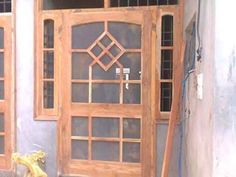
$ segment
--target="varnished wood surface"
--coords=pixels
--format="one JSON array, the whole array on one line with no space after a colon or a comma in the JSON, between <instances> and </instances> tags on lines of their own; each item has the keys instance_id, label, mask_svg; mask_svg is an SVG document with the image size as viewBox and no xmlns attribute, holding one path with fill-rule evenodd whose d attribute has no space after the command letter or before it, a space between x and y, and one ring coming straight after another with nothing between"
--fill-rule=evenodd
<instances>
[{"instance_id":1,"label":"varnished wood surface","mask_svg":"<svg viewBox=\"0 0 236 177\"><path fill-rule=\"evenodd\" d=\"M11 153L13 152L15 143L14 138L15 129L14 128L15 123L14 119L15 113L15 95L14 91L15 85L15 61L12 56L15 56L14 43L13 44L15 32L14 23L14 17L13 13L10 15L4 16L0 16L0 25L4 30L4 48L1 52L5 53L4 54L4 77L0 79L5 82L4 83L4 100L0 100L0 112L4 114L4 128L5 132L0 135L4 135L5 153L2 155L0 155L0 168L6 170L11 168Z\"/></svg>"},{"instance_id":2,"label":"varnished wood surface","mask_svg":"<svg viewBox=\"0 0 236 177\"><path fill-rule=\"evenodd\" d=\"M183 65L184 53L185 45L183 42L182 47L181 58L180 63L177 74L175 75L174 80L179 80L178 82L176 81L176 87L175 94L176 92L172 105L172 109L170 115L169 123L168 127L166 143L164 155L163 162L161 177L168 177L170 165L171 156L172 152L174 138L175 130L176 125L179 114L179 109L181 94L181 83L183 71Z\"/></svg>"},{"instance_id":3,"label":"varnished wood surface","mask_svg":"<svg viewBox=\"0 0 236 177\"><path fill-rule=\"evenodd\" d=\"M161 16L169 14L174 16L174 47L162 47L162 49L174 49L174 75L178 72L176 68L179 64L180 49L181 29L180 13L181 9L178 5L170 6L146 7L108 8L110 3L106 0L106 8L102 9L81 9L59 10L41 10L41 4L40 0L36 3L35 25L36 29L36 45L35 49L36 53L36 76L37 84L35 92L36 97L35 106L35 117L39 120L58 120L58 152L59 156L58 160L59 172L66 174L83 174L92 177L154 177L156 173L156 165L161 165L156 163L156 119L161 120L169 120L169 113L164 113L160 112L160 83L161 27ZM129 52L143 52L145 59L143 64L145 67L142 80L132 81L124 81L124 83L139 83L143 84L142 95L142 105L127 105L117 104L113 105L105 104L78 104L76 103L70 104L70 96L68 87L71 83L70 76L70 63L64 62L65 58L71 58L71 52L81 52L77 49L71 50L70 45L69 36L71 36L70 27L74 25L102 21L117 21L137 24L141 24L144 30L143 39L144 41L142 50L136 49ZM142 127L142 154L141 163L137 165L109 162L107 163L101 162L75 161L70 159L69 155L71 150L66 144L70 144L70 139L66 132L70 132L68 121L68 117L79 115L87 115L92 116L113 116L117 115L122 116L131 116L141 118L143 122ZM56 85L55 98L55 109L48 110L42 108L42 87L40 85L42 66L42 40L43 28L42 24L44 19L53 19L55 23L55 47L53 48L57 62L55 65L55 81ZM73 80L73 82L104 83L109 83L109 81L99 80L88 81ZM172 79L174 86L173 97L176 98L176 87L177 79ZM120 81L112 81L112 83L117 83ZM167 167L168 163L163 165ZM118 139L113 140L118 142ZM76 139L77 137L71 137Z\"/></svg>"}]
</instances>

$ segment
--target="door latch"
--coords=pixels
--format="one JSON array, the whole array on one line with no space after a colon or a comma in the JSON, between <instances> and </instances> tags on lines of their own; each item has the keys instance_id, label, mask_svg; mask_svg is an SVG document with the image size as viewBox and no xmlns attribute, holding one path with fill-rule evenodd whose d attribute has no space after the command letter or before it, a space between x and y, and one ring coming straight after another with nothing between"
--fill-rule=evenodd
<instances>
[{"instance_id":1,"label":"door latch","mask_svg":"<svg viewBox=\"0 0 236 177\"><path fill-rule=\"evenodd\" d=\"M123 68L123 75L125 76L125 80L128 81L129 79L130 72L130 68ZM121 71L120 73L120 68L116 68L116 75L120 75ZM129 83L126 83L125 86L125 87L128 91L129 87Z\"/></svg>"}]
</instances>

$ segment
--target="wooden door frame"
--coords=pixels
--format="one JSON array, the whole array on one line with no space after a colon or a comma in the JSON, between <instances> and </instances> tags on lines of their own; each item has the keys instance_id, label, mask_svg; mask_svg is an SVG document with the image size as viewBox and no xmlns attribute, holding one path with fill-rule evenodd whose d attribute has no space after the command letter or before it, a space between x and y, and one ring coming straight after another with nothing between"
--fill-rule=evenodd
<instances>
[{"instance_id":1,"label":"wooden door frame","mask_svg":"<svg viewBox=\"0 0 236 177\"><path fill-rule=\"evenodd\" d=\"M160 112L160 102L159 98L160 92L160 69L161 45L160 47L161 41L161 16L166 14L170 14L174 16L174 60L176 61L174 64L174 76L176 73L176 68L178 67L179 63L180 40L182 40L182 22L183 16L184 0L179 0L179 5L160 6L138 7L125 7L115 8L85 9L54 10L42 10L42 0L36 0L35 3L35 66L36 70L40 69L42 68L38 68L38 61L40 60L39 53L41 52L39 47L38 47L40 39L42 38L42 34L40 32L42 21L45 19L50 18L54 20L56 24L55 26L55 30L58 34L58 40L56 44L58 48L55 53L58 57L59 61L63 59L63 44L64 38L61 34L63 31L62 27L64 26L64 13L88 13L93 12L98 13L106 11L108 12L113 11L131 11L135 10L152 11L152 21L149 23L153 23L152 28L152 52L151 57L152 59L151 64L152 68L151 75L151 89L148 91L151 92L151 100L148 95L148 99L150 99L151 103L149 101L149 110L147 114L151 114L151 122L147 122L152 125L150 132L150 134L153 134L153 138L150 141L151 148L145 148L149 151L151 151L151 162L148 162L145 168L151 171L146 173L145 177L152 177L156 176L157 165L162 165L160 164L156 164L156 140L156 123L160 121L165 121L169 118L169 114L163 118ZM57 159L58 168L60 167L62 158L60 159L62 153L60 145L61 139L61 130L64 128L60 126L62 121L60 118L63 113L62 106L63 105L61 96L63 85L59 82L65 78L60 72L62 67L59 62L57 66L59 72L58 77L58 100L59 98L58 108L54 116L47 115L35 114L36 120L57 120L58 130L58 152L57 154L61 155ZM176 87L176 83L179 80L175 80L173 84L175 91ZM35 111L39 109L39 104L38 106L35 101ZM35 78L37 83L39 82L36 71ZM36 84L35 91L36 96L38 93L37 86ZM176 97L175 93L172 97ZM38 99L35 95L36 101ZM150 50L150 49L146 46Z\"/></svg>"},{"instance_id":2,"label":"wooden door frame","mask_svg":"<svg viewBox=\"0 0 236 177\"><path fill-rule=\"evenodd\" d=\"M152 31L153 24L151 23L153 16L152 11L140 9L135 11L128 11L124 9L121 9L116 11L111 10L97 13L98 12L90 12L97 17L92 19L90 13L68 13L68 16L64 14L64 20L74 20L81 24L86 23L99 21L99 16L103 21L105 17L110 20L113 17L117 21L127 22L132 23L136 23L140 24L140 20L137 21L137 15L141 17L142 21L141 23L143 30L142 34L144 39L149 42L142 42L142 48L143 58L147 58L143 62L143 68L150 68L148 69L143 69L142 80L142 105L143 109L142 118L142 137L141 164L141 177L154 177L156 168L155 160L156 158L155 154L156 148L156 118L153 112L155 109L155 104L153 104L153 100L155 91L155 86L152 86L154 77L153 73L155 70L155 65L153 65L153 58L156 56L152 56L153 50L149 47L153 44L152 36L154 35ZM61 171L63 168L63 159L70 159L65 156L63 148L61 142L68 143L66 139L63 139L62 133L66 128L65 119L61 117L58 122L59 138L58 144L59 150L59 167ZM64 71L62 75L62 79L66 84L70 84L70 80L68 80L70 71L66 70L69 68L65 63L60 65L63 65ZM67 112L67 116L64 110L69 110L71 106L69 102L62 101L62 116L67 117L72 116ZM66 46L70 46L68 43L69 41L66 35L71 34L67 31L63 31L64 34L62 38L63 44L62 48L66 50ZM67 87L62 87L62 97L65 98L68 96L66 91ZM68 58L66 55L68 51L63 53L63 58ZM68 174L72 172L67 170L62 173ZM64 29L70 29L71 25L64 27ZM112 15L106 15L112 12ZM78 15L81 17L78 19ZM121 18L119 17L124 16Z\"/></svg>"},{"instance_id":3,"label":"wooden door frame","mask_svg":"<svg viewBox=\"0 0 236 177\"><path fill-rule=\"evenodd\" d=\"M0 18L0 27L3 28L4 32L4 46L2 50L1 48L1 52L3 52L4 56L3 58L4 62L4 99L0 101L0 112L3 113L4 117L4 149L5 153L2 155L0 155L0 168L5 170L9 170L12 168L11 155L15 148L15 123L14 119L15 113L15 91L14 93L15 85L15 62L14 58L15 54L15 50L14 52L15 47L14 43L15 35L14 30L15 32L14 19L14 12L13 12L9 15L7 15L3 14ZM14 11L15 7L13 3L12 5Z\"/></svg>"}]
</instances>

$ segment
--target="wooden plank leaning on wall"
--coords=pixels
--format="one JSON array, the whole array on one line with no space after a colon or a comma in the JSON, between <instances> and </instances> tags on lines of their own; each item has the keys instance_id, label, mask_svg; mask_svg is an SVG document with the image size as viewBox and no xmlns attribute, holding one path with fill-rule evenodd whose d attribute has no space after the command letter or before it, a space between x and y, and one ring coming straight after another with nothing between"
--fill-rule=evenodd
<instances>
[{"instance_id":1,"label":"wooden plank leaning on wall","mask_svg":"<svg viewBox=\"0 0 236 177\"><path fill-rule=\"evenodd\" d=\"M185 44L183 41L181 52L181 58L180 64L178 68L178 71L174 79L176 81L175 90L176 95L173 100L172 105L169 121L169 125L167 135L166 145L165 149L163 162L162 171L161 177L168 177L169 167L170 167L171 153L173 145L174 137L175 133L175 129L177 122L179 114L179 109L181 93L182 89L181 90L181 85L183 70L184 55L185 49Z\"/></svg>"}]
</instances>

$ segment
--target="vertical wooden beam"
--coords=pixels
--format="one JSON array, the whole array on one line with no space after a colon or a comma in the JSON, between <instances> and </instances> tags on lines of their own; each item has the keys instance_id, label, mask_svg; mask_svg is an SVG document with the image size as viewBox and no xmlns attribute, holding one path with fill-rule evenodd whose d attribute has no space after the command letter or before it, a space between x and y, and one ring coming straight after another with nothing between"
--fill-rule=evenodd
<instances>
[{"instance_id":1,"label":"vertical wooden beam","mask_svg":"<svg viewBox=\"0 0 236 177\"><path fill-rule=\"evenodd\" d=\"M176 72L176 74L174 78L175 82L175 92L176 94L173 99L171 111L169 121L169 125L167 134L166 145L164 155L162 170L161 177L168 177L169 167L170 166L171 154L173 144L175 129L176 124L178 116L179 116L179 110L181 91L181 84L183 69L183 63L185 47L185 43L183 41L181 53L180 64Z\"/></svg>"},{"instance_id":2,"label":"vertical wooden beam","mask_svg":"<svg viewBox=\"0 0 236 177\"><path fill-rule=\"evenodd\" d=\"M152 16L151 11L146 11L142 12L144 13L144 27L143 31L142 42L144 41L142 50L143 54L143 58L142 67L145 68L142 72L142 85L143 83L142 100L143 109L142 116L142 156L141 160L142 168L142 177L154 177L153 174L153 168L155 168L155 165L153 164L154 148L154 140L156 137L154 122L152 116L152 102L153 96L151 84L152 84L152 63L151 56L152 58L150 47L152 43L152 22Z\"/></svg>"},{"instance_id":3,"label":"vertical wooden beam","mask_svg":"<svg viewBox=\"0 0 236 177\"><path fill-rule=\"evenodd\" d=\"M104 8L109 8L110 6L110 0L104 0Z\"/></svg>"},{"instance_id":4,"label":"vertical wooden beam","mask_svg":"<svg viewBox=\"0 0 236 177\"><path fill-rule=\"evenodd\" d=\"M157 28L159 28L157 21L157 20L160 16L160 14L157 10L153 10L152 13L152 36L151 41L152 39L151 52L151 88L150 90L152 95L151 98L151 117L153 122L151 128L153 136L152 139L152 144L151 149L152 155L152 167L155 167L150 170L151 172L151 177L155 177L156 175L156 168L157 152L156 154L157 150L156 144L157 142L156 135L156 125L157 111L156 106L157 108L157 96L158 94L156 85L159 74L157 74L157 59L158 53L156 52L160 52L157 49L158 44L157 41L158 41L157 36L160 36L158 35L157 34Z\"/></svg>"}]
</instances>

